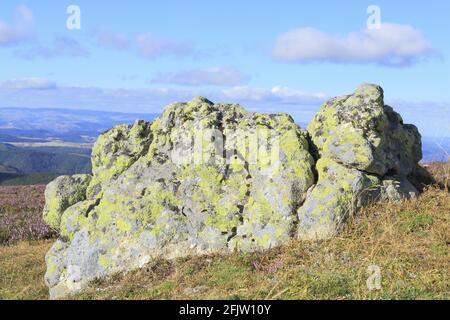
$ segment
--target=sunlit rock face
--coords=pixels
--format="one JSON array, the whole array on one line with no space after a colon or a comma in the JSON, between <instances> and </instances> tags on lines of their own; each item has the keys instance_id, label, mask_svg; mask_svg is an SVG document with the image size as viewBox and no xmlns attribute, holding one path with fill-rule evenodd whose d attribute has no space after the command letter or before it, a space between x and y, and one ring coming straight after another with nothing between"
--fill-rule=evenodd
<instances>
[{"instance_id":1,"label":"sunlit rock face","mask_svg":"<svg viewBox=\"0 0 450 320\"><path fill-rule=\"evenodd\" d=\"M47 187L44 217L48 224L59 231L60 237L48 253L46 280L53 298L79 292L93 279L141 267L157 257L173 258L214 252L266 250L282 244L293 238L320 239L332 237L339 231L347 217L369 201L381 199L401 200L419 194L408 178L416 169L421 156L420 136L414 126L404 125L399 115L383 103L382 88L372 85L362 85L353 95L333 99L326 103L306 131L298 127L289 115L283 114L266 115L247 112L237 104L215 104L200 96L187 103L177 103L167 106L161 117L152 122L138 121L133 125L116 126L99 137L92 154L93 176L60 177Z\"/></svg>"},{"instance_id":2,"label":"sunlit rock face","mask_svg":"<svg viewBox=\"0 0 450 320\"><path fill-rule=\"evenodd\" d=\"M348 216L356 212L358 208L374 200L390 200L395 201L417 196L418 191L407 179L420 171L418 163L422 158L422 150L421 137L416 127L412 125L405 125L400 115L389 106L385 105L382 87L363 83L352 95L334 98L325 103L308 127L313 147L319 159L316 165L318 176L317 184L298 211L298 238L303 239L316 239L329 238L339 231Z\"/></svg>"}]
</instances>

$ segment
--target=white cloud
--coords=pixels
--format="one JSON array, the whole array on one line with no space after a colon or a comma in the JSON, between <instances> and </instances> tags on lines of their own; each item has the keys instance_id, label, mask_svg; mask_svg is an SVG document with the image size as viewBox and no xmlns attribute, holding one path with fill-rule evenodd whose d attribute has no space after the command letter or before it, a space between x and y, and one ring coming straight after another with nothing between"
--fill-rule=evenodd
<instances>
[{"instance_id":1,"label":"white cloud","mask_svg":"<svg viewBox=\"0 0 450 320\"><path fill-rule=\"evenodd\" d=\"M343 35L331 35L313 28L301 28L279 35L276 40L272 53L273 57L278 60L294 62L320 62L343 63L372 63L389 66L398 67L408 66L414 63L419 59L432 54L432 46L421 31L411 26L398 24L384 23L380 29L368 29Z\"/></svg>"},{"instance_id":2,"label":"white cloud","mask_svg":"<svg viewBox=\"0 0 450 320\"><path fill-rule=\"evenodd\" d=\"M16 8L14 14L14 19L12 24L8 24L0 20L0 46L6 46L15 45L28 39L32 36L34 27L34 17L32 12L26 5L21 5Z\"/></svg>"},{"instance_id":3,"label":"white cloud","mask_svg":"<svg viewBox=\"0 0 450 320\"><path fill-rule=\"evenodd\" d=\"M42 78L26 78L24 79L16 79L4 81L0 81L0 89L19 90L45 90L56 89L56 84L48 79Z\"/></svg>"},{"instance_id":4,"label":"white cloud","mask_svg":"<svg viewBox=\"0 0 450 320\"><path fill-rule=\"evenodd\" d=\"M9 107L42 108L61 108L125 112L160 113L166 105L178 101L189 101L195 96L202 95L216 102L240 103L249 111L268 113L284 112L292 115L297 122L304 126L312 119L322 104L328 97L322 93L311 93L289 88L278 86L271 89L257 88L246 86L236 87L220 90L208 90L197 88L181 89L166 87L156 87L144 89L108 89L93 87L81 87L59 86L50 80L42 78L29 78L25 79L19 79L0 81L0 108ZM391 101L394 109L402 115L406 123L412 123L418 126L422 134L429 137L450 136L449 103L396 101Z\"/></svg>"},{"instance_id":5,"label":"white cloud","mask_svg":"<svg viewBox=\"0 0 450 320\"><path fill-rule=\"evenodd\" d=\"M194 49L193 45L187 42L183 42L173 39L159 36L149 32L128 33L124 33L110 30L106 28L95 28L91 34L96 44L102 47L114 50L131 52L145 59L153 59L168 56L176 56L174 57L189 56L196 57L201 53Z\"/></svg>"},{"instance_id":6,"label":"white cloud","mask_svg":"<svg viewBox=\"0 0 450 320\"><path fill-rule=\"evenodd\" d=\"M0 107L51 108L84 109L106 111L131 112L140 112L147 113L160 112L165 105L177 101L188 101L198 93L187 90L168 88L126 89L115 88L109 89L94 87L85 87L59 86L49 80L29 78L31 79L11 80L0 82Z\"/></svg>"},{"instance_id":7,"label":"white cloud","mask_svg":"<svg viewBox=\"0 0 450 320\"><path fill-rule=\"evenodd\" d=\"M209 68L205 68L182 71L174 73L159 73L150 81L154 83L168 83L181 85L198 86L202 85L225 86L230 86L239 85L249 81L250 77L236 69L231 67L213 67Z\"/></svg>"},{"instance_id":8,"label":"white cloud","mask_svg":"<svg viewBox=\"0 0 450 320\"><path fill-rule=\"evenodd\" d=\"M130 45L130 41L126 35L122 33L114 32L106 30L97 30L95 33L96 40L98 44L104 47L119 50L124 50L128 49Z\"/></svg>"},{"instance_id":9,"label":"white cloud","mask_svg":"<svg viewBox=\"0 0 450 320\"><path fill-rule=\"evenodd\" d=\"M17 50L14 53L17 57L29 60L36 58L40 58L49 59L57 57L85 57L89 55L89 53L85 47L81 43L74 39L62 36L59 36L54 39L54 42L52 46L46 46L40 45L33 47L25 49Z\"/></svg>"},{"instance_id":10,"label":"white cloud","mask_svg":"<svg viewBox=\"0 0 450 320\"><path fill-rule=\"evenodd\" d=\"M276 86L271 89L256 88L245 86L239 86L228 89L222 90L223 96L231 100L237 100L245 102L264 102L299 105L321 104L326 100L327 96L322 93L311 93L280 86Z\"/></svg>"},{"instance_id":11,"label":"white cloud","mask_svg":"<svg viewBox=\"0 0 450 320\"><path fill-rule=\"evenodd\" d=\"M191 54L193 50L190 44L182 43L169 39L158 37L150 33L142 33L136 35L135 40L137 48L138 53L141 57L148 58L153 58L161 56L165 56L169 55L180 56Z\"/></svg>"},{"instance_id":12,"label":"white cloud","mask_svg":"<svg viewBox=\"0 0 450 320\"><path fill-rule=\"evenodd\" d=\"M317 93L310 93L278 86L271 89L244 87L234 87L221 90L217 90L191 87L191 88L156 87L137 89L128 89L114 88L108 89L93 87L80 87L60 86L47 79L37 78L27 78L29 79L11 80L0 82L0 107L28 107L51 108L75 108L110 111L151 112L160 112L165 105L178 101L188 101L199 95L207 97L212 101L240 103L252 110L264 112L275 112L288 111L293 113L318 108L326 98L325 94Z\"/></svg>"}]
</instances>

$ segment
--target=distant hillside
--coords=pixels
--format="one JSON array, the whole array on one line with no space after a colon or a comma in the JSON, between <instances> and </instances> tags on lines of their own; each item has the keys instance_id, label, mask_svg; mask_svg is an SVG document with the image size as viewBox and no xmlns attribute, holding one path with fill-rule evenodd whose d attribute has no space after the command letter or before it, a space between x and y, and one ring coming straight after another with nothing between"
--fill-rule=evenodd
<instances>
[{"instance_id":1,"label":"distant hillside","mask_svg":"<svg viewBox=\"0 0 450 320\"><path fill-rule=\"evenodd\" d=\"M61 174L53 173L45 173L23 174L16 174L0 173L0 186L15 186L38 185L45 185L52 181Z\"/></svg>"},{"instance_id":2,"label":"distant hillside","mask_svg":"<svg viewBox=\"0 0 450 320\"><path fill-rule=\"evenodd\" d=\"M0 164L0 174L17 174L21 172L17 169L13 167L8 166Z\"/></svg>"},{"instance_id":3,"label":"distant hillside","mask_svg":"<svg viewBox=\"0 0 450 320\"><path fill-rule=\"evenodd\" d=\"M40 142L44 142L47 140L41 139L23 138L8 134L2 133L0 133L0 142Z\"/></svg>"},{"instance_id":4,"label":"distant hillside","mask_svg":"<svg viewBox=\"0 0 450 320\"><path fill-rule=\"evenodd\" d=\"M127 123L131 124L140 119L151 121L159 114L134 114L111 112L80 110L49 109L15 108L0 108L0 185L12 185L45 184L52 180L58 175L67 174L91 173L91 167L90 155L92 145L101 133L118 124Z\"/></svg>"},{"instance_id":5,"label":"distant hillside","mask_svg":"<svg viewBox=\"0 0 450 320\"><path fill-rule=\"evenodd\" d=\"M100 133L118 124L127 123L132 123L136 120L140 119L150 121L157 117L159 114L139 114L97 111L83 110L49 109L17 108L0 108L0 142L40 142L50 139L58 139L70 142L93 142Z\"/></svg>"},{"instance_id":6,"label":"distant hillside","mask_svg":"<svg viewBox=\"0 0 450 320\"><path fill-rule=\"evenodd\" d=\"M51 173L68 174L87 173L91 172L90 150L86 149L60 148L55 150L44 148L20 148L7 144L0 144L0 163L3 167L7 167L16 169L16 173L30 174L35 173ZM10 170L4 173L15 173Z\"/></svg>"},{"instance_id":7,"label":"distant hillside","mask_svg":"<svg viewBox=\"0 0 450 320\"><path fill-rule=\"evenodd\" d=\"M444 162L449 161L450 147L450 137L446 138L436 138L422 137L423 147L423 162Z\"/></svg>"}]
</instances>

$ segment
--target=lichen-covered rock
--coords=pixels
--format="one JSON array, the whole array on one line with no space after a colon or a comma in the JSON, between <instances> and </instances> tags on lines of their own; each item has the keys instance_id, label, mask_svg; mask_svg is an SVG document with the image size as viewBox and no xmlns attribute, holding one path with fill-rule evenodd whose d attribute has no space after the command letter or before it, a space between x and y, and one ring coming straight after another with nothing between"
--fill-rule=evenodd
<instances>
[{"instance_id":1,"label":"lichen-covered rock","mask_svg":"<svg viewBox=\"0 0 450 320\"><path fill-rule=\"evenodd\" d=\"M59 231L61 221L61 217L65 210L75 204L86 199L86 191L91 180L91 175L76 175L74 176L61 176L54 180L54 181L47 185L45 192L45 196L46 202L43 215L45 222L52 228Z\"/></svg>"},{"instance_id":2,"label":"lichen-covered rock","mask_svg":"<svg viewBox=\"0 0 450 320\"><path fill-rule=\"evenodd\" d=\"M141 120L135 122L133 126L124 124L116 126L100 136L94 146L92 153L92 164L93 178L87 190L87 198L90 199L101 197L102 187L113 180L130 166L141 156L147 151L152 139L152 134L150 128L150 123Z\"/></svg>"},{"instance_id":3,"label":"lichen-covered rock","mask_svg":"<svg viewBox=\"0 0 450 320\"><path fill-rule=\"evenodd\" d=\"M323 239L331 237L339 231L347 218L368 202L382 199L396 201L417 195L417 191L407 178L420 172L418 162L422 159L421 138L416 126L403 124L402 117L390 107L384 104L383 90L378 86L364 83L351 95L334 98L325 103L308 128L312 143L319 159L316 166L319 176L317 184L308 196L306 201L298 211L299 218L298 239Z\"/></svg>"},{"instance_id":4,"label":"lichen-covered rock","mask_svg":"<svg viewBox=\"0 0 450 320\"><path fill-rule=\"evenodd\" d=\"M381 176L388 173L406 175L412 172L422 157L421 137L416 127L411 125L404 125L401 116L388 106L384 105L382 88L376 85L364 84L359 87L353 95L340 97L332 99L325 104L307 128L313 141L321 156L330 158L345 166Z\"/></svg>"},{"instance_id":5,"label":"lichen-covered rock","mask_svg":"<svg viewBox=\"0 0 450 320\"><path fill-rule=\"evenodd\" d=\"M432 185L436 184L436 181L432 174L426 169L420 165L415 167L411 173L407 176L408 181L412 183L415 188L420 192L423 192L426 187Z\"/></svg>"},{"instance_id":6,"label":"lichen-covered rock","mask_svg":"<svg viewBox=\"0 0 450 320\"><path fill-rule=\"evenodd\" d=\"M355 169L348 168L330 159L322 158L317 163L317 168L319 175L319 179L317 184L308 196L306 201L298 211L298 237L303 240L309 240L326 239L336 234L341 228L348 217L353 214L362 206L372 199L378 188L380 181L376 176L364 173Z\"/></svg>"},{"instance_id":7,"label":"lichen-covered rock","mask_svg":"<svg viewBox=\"0 0 450 320\"><path fill-rule=\"evenodd\" d=\"M280 245L294 237L310 240L328 238L340 230L348 217L368 202L381 199L399 200L418 193L408 178L415 177L422 182L423 173L418 165L421 157L420 135L414 126L404 124L400 116L390 107L384 105L382 88L374 85L363 85L352 95L335 98L325 104L306 131L298 127L289 115L283 114L266 115L248 112L236 104L215 104L201 96L187 103L176 103L167 107L161 117L152 122L138 121L133 125L116 126L99 137L92 154L93 176L60 177L47 188L45 217L47 222L60 232L60 238L46 255L47 266L46 281L53 298L80 291L93 279L141 267L159 257L171 258L222 251L251 251L268 249Z\"/></svg>"},{"instance_id":8,"label":"lichen-covered rock","mask_svg":"<svg viewBox=\"0 0 450 320\"><path fill-rule=\"evenodd\" d=\"M380 187L380 194L381 200L395 202L408 199L415 198L419 195L419 192L414 186L406 177L398 176L392 177L386 177L384 178Z\"/></svg>"},{"instance_id":9,"label":"lichen-covered rock","mask_svg":"<svg viewBox=\"0 0 450 320\"><path fill-rule=\"evenodd\" d=\"M219 251L267 249L287 241L295 231L298 207L305 201L307 191L315 182L313 157L309 153L307 134L296 125L290 116L284 114L266 115L246 112L240 105L226 104L215 104L203 98L197 98L188 103L179 103L168 106L161 117L150 123L139 121L133 126L118 126L103 134L98 140L93 151L93 176L86 197L66 208L60 216L60 239L46 256L48 267L46 278L52 298L78 291L90 280L116 272L140 267L154 258L162 255L168 258Z\"/></svg>"}]
</instances>

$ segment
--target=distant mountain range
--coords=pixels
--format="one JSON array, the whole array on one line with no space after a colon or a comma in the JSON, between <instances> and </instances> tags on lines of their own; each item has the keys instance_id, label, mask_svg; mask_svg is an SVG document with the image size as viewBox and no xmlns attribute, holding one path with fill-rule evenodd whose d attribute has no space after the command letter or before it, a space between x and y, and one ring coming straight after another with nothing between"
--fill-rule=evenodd
<instances>
[{"instance_id":1,"label":"distant mountain range","mask_svg":"<svg viewBox=\"0 0 450 320\"><path fill-rule=\"evenodd\" d=\"M160 115L156 114L138 114L96 111L47 109L3 108L0 112L0 184L17 184L46 183L52 180L55 176L63 174L91 173L90 157L92 145L101 133L118 124L131 123L138 119L150 121Z\"/></svg>"},{"instance_id":2,"label":"distant mountain range","mask_svg":"<svg viewBox=\"0 0 450 320\"><path fill-rule=\"evenodd\" d=\"M92 146L99 134L118 124L128 123L130 124L139 119L150 121L156 118L160 114L142 114L79 110L50 109L0 108L0 184L17 184L46 183L58 175L63 174L90 173L91 169L90 156ZM450 137L444 138L435 138L423 137L423 144L424 162L441 161L448 161L448 153L450 149ZM300 124L304 129L307 124Z\"/></svg>"},{"instance_id":3,"label":"distant mountain range","mask_svg":"<svg viewBox=\"0 0 450 320\"><path fill-rule=\"evenodd\" d=\"M45 184L52 180L56 176L64 174L91 173L90 148L52 147L17 147L13 145L5 143L0 143L0 184L27 184L31 183L40 184Z\"/></svg>"},{"instance_id":4,"label":"distant mountain range","mask_svg":"<svg viewBox=\"0 0 450 320\"><path fill-rule=\"evenodd\" d=\"M423 151L423 162L443 162L450 161L450 137L442 137L438 138L422 137Z\"/></svg>"},{"instance_id":5,"label":"distant mountain range","mask_svg":"<svg viewBox=\"0 0 450 320\"><path fill-rule=\"evenodd\" d=\"M67 174L86 173L91 171L90 155L91 150L87 148L55 147L56 148L46 147L19 147L9 144L0 143L0 164L6 169L6 173L58 173Z\"/></svg>"},{"instance_id":6,"label":"distant mountain range","mask_svg":"<svg viewBox=\"0 0 450 320\"><path fill-rule=\"evenodd\" d=\"M0 108L0 142L43 142L49 139L80 143L86 142L90 143L94 142L98 135L102 132L118 124L127 123L132 123L138 119L146 120L150 121L159 116L159 114L142 114L79 110L51 109L13 108Z\"/></svg>"}]
</instances>

